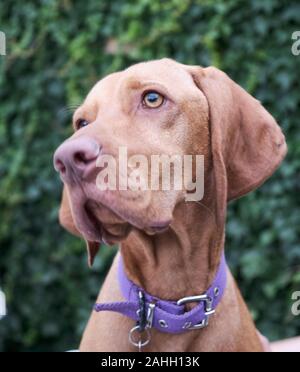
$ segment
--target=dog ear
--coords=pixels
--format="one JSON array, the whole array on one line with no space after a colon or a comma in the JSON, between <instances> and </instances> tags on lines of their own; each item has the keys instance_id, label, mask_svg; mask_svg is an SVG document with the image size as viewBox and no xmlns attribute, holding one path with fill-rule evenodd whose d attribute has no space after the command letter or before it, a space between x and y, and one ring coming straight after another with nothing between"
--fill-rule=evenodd
<instances>
[{"instance_id":1,"label":"dog ear","mask_svg":"<svg viewBox=\"0 0 300 372\"><path fill-rule=\"evenodd\" d=\"M66 186L64 186L63 191L61 204L59 214L59 220L61 225L68 231L74 235L82 237L82 235L76 226L73 218L72 213L70 201L68 194L68 190ZM92 266L96 255L99 249L100 243L98 242L93 242L85 240L88 252L88 262L90 267Z\"/></svg>"},{"instance_id":2,"label":"dog ear","mask_svg":"<svg viewBox=\"0 0 300 372\"><path fill-rule=\"evenodd\" d=\"M193 70L193 76L196 83L207 98L210 112L210 126L211 130L213 158L223 168L222 172L226 179L227 187L227 197L228 201L241 197L259 186L267 180L281 163L287 152L287 148L284 135L275 120L263 107L259 102L233 81L223 72L213 67L207 68L197 68L197 73Z\"/></svg>"},{"instance_id":3,"label":"dog ear","mask_svg":"<svg viewBox=\"0 0 300 372\"><path fill-rule=\"evenodd\" d=\"M225 223L227 202L240 197L261 185L266 179L270 177L285 157L287 150L285 138L280 128L274 119L262 106L259 102L233 81L223 72L213 67L204 68L193 66L189 70L197 86L207 98L209 109L209 113L213 167L214 185L216 198L215 203L215 210L218 225L223 228ZM225 234L221 234L217 243L221 245Z\"/></svg>"}]
</instances>

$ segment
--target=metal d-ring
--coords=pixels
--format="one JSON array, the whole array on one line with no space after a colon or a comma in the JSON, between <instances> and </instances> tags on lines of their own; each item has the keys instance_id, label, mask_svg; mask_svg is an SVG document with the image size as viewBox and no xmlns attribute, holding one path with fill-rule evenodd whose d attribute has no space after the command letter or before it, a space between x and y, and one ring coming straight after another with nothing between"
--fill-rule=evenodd
<instances>
[{"instance_id":1,"label":"metal d-ring","mask_svg":"<svg viewBox=\"0 0 300 372\"><path fill-rule=\"evenodd\" d=\"M147 328L145 328L141 333L140 331L140 327L141 326L137 325L130 330L129 335L129 342L134 346L140 349L143 347L144 347L150 343L151 337L150 330ZM138 341L133 338L134 333L138 333L140 338ZM146 338L143 342L142 339L142 334L144 333L146 334Z\"/></svg>"}]
</instances>

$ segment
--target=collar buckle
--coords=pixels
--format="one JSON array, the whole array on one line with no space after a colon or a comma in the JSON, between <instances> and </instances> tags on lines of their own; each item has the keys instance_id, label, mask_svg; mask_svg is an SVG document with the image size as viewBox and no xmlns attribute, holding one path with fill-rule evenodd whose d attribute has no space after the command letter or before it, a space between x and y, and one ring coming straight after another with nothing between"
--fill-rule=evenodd
<instances>
[{"instance_id":1,"label":"collar buckle","mask_svg":"<svg viewBox=\"0 0 300 372\"><path fill-rule=\"evenodd\" d=\"M187 322L183 325L183 329L194 330L198 330L206 327L210 324L209 323L210 316L214 314L216 312L215 311L212 307L213 299L209 296L206 293L205 295L191 296L185 297L177 301L177 305L183 305L189 303L197 302L199 303L204 302L204 304L205 314L204 312L205 317L201 322L196 324L192 324L191 322Z\"/></svg>"}]
</instances>

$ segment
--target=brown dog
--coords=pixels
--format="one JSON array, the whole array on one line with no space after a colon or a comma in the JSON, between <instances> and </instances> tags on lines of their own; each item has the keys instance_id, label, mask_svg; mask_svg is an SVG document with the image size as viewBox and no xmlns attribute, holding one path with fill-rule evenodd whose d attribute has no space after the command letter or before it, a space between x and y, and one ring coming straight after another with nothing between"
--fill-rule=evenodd
<instances>
[{"instance_id":1,"label":"brown dog","mask_svg":"<svg viewBox=\"0 0 300 372\"><path fill-rule=\"evenodd\" d=\"M82 236L87 241L90 263L92 263L100 241L110 244L122 241L120 250L128 277L148 292L162 299L174 300L202 293L208 288L215 275L224 246L224 233L227 203L242 196L261 185L277 168L285 156L287 149L284 136L273 118L259 103L225 74L218 69L183 65L168 59L139 64L104 78L91 91L82 105L74 114L74 135L59 147L55 155L55 168L60 171L65 187L60 214L61 224L72 232ZM96 185L97 169L96 160L107 154L117 158L119 146L127 146L128 155L143 154L148 158L153 154L179 154L204 155L205 163L204 179L205 185L204 197L201 202L185 202L186 190L157 191L143 190L112 190L100 191ZM144 351L264 351L246 306L229 271L225 294L208 327L202 330L195 330L179 335L164 334L153 329L151 342ZM128 333L134 324L132 320L116 313L103 312L92 314L81 344L81 351L136 351L128 342ZM123 301L118 284L116 272L117 256L99 295L98 302Z\"/></svg>"}]
</instances>

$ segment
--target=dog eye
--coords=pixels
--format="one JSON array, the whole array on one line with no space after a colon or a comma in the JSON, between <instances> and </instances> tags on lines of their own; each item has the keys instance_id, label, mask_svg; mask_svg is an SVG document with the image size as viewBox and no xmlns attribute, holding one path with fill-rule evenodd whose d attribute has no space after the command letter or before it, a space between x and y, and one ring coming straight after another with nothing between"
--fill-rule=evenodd
<instances>
[{"instance_id":1,"label":"dog eye","mask_svg":"<svg viewBox=\"0 0 300 372\"><path fill-rule=\"evenodd\" d=\"M164 98L160 93L153 91L146 93L143 98L143 104L145 107L152 108L156 108L160 107L163 103L164 102Z\"/></svg>"},{"instance_id":2,"label":"dog eye","mask_svg":"<svg viewBox=\"0 0 300 372\"><path fill-rule=\"evenodd\" d=\"M76 125L75 125L77 130L78 130L90 124L89 123L87 120L83 119L79 119L76 121Z\"/></svg>"}]
</instances>

